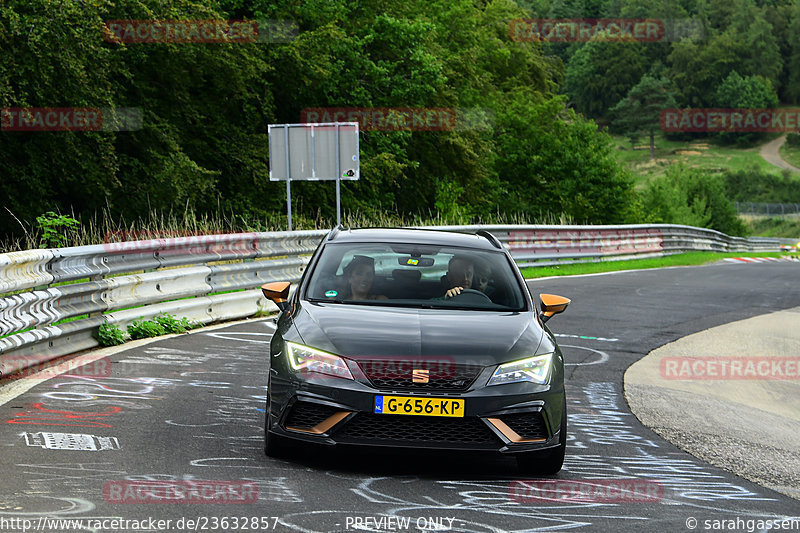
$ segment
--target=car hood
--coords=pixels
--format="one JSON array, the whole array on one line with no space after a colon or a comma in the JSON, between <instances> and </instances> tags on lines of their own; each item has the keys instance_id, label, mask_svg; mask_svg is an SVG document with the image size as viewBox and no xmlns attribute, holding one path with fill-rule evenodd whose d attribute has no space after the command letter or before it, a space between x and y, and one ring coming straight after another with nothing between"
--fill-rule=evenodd
<instances>
[{"instance_id":1,"label":"car hood","mask_svg":"<svg viewBox=\"0 0 800 533\"><path fill-rule=\"evenodd\" d=\"M353 359L366 359L376 357L429 357L444 356L468 359L472 362L488 365L534 355L543 337L543 332L531 312L494 312L408 308L338 304L320 304L304 302L295 315L294 324L303 344Z\"/></svg>"}]
</instances>

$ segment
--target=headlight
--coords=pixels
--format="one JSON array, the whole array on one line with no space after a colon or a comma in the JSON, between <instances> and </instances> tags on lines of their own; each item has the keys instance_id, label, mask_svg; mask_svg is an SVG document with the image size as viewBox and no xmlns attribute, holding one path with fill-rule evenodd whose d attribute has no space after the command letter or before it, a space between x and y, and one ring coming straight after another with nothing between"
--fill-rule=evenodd
<instances>
[{"instance_id":1,"label":"headlight","mask_svg":"<svg viewBox=\"0 0 800 533\"><path fill-rule=\"evenodd\" d=\"M291 366L295 371L302 372L313 372L330 375L347 379L354 379L343 358L302 345L286 341L286 347L287 355Z\"/></svg>"},{"instance_id":2,"label":"headlight","mask_svg":"<svg viewBox=\"0 0 800 533\"><path fill-rule=\"evenodd\" d=\"M489 380L487 385L495 385L518 382L531 382L539 384L546 384L548 380L553 353L543 355L536 356L500 365Z\"/></svg>"}]
</instances>

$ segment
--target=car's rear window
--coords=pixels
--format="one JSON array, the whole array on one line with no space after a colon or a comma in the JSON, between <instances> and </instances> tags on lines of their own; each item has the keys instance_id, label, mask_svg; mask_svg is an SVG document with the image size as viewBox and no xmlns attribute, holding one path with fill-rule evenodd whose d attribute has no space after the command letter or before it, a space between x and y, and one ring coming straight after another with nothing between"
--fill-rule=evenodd
<instances>
[{"instance_id":1,"label":"car's rear window","mask_svg":"<svg viewBox=\"0 0 800 533\"><path fill-rule=\"evenodd\" d=\"M426 245L406 244L342 243L327 245L310 276L305 295L308 300L316 301L357 304L515 311L525 310L526 302L519 282L506 255L500 252ZM460 294L452 296L455 291L446 292L460 286Z\"/></svg>"}]
</instances>

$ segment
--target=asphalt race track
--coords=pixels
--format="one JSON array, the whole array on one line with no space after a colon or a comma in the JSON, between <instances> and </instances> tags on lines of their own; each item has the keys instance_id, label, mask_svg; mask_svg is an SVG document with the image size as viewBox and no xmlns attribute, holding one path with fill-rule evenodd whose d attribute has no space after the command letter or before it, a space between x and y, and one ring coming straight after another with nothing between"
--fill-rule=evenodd
<instances>
[{"instance_id":1,"label":"asphalt race track","mask_svg":"<svg viewBox=\"0 0 800 533\"><path fill-rule=\"evenodd\" d=\"M552 484L522 482L513 459L475 454L350 450L298 446L287 459L267 459L263 452L263 424L268 340L274 327L270 319L165 339L113 355L110 375L89 372L47 380L0 407L0 531L100 531L431 531L484 532L577 530L586 531L709 531L720 520L740 522L724 531L746 531L758 521L800 516L800 502L741 479L682 452L647 429L630 414L622 393L623 373L629 365L662 344L706 328L800 304L800 263L726 264L531 281L531 291L561 294L574 299L567 312L550 321L568 361L569 439L565 467ZM149 492L136 492L137 483L162 486L173 502L162 503ZM558 500L575 486L603 488L589 498ZM613 486L629 486L638 479L637 497L622 497L607 490ZM82 519L70 527L49 520L56 518ZM213 487L213 494L190 492L198 486ZM110 522L119 518L137 522Z\"/></svg>"}]
</instances>

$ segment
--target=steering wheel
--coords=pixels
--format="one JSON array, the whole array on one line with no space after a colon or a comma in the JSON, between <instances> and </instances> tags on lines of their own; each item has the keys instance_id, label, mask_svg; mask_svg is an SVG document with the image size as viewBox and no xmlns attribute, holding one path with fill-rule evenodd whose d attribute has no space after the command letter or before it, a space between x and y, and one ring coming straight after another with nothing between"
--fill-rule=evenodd
<instances>
[{"instance_id":1,"label":"steering wheel","mask_svg":"<svg viewBox=\"0 0 800 533\"><path fill-rule=\"evenodd\" d=\"M491 299L484 293L479 290L473 289L463 289L460 293L450 298L449 297L449 301L457 300L461 302L468 303L492 303Z\"/></svg>"}]
</instances>

